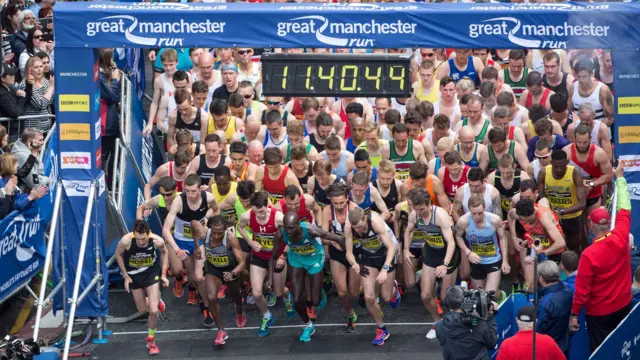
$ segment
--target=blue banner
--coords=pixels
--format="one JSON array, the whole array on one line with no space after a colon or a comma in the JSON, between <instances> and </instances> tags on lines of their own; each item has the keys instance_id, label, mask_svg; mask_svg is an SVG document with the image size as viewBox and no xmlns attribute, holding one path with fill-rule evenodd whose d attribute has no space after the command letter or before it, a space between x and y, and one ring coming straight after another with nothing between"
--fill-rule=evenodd
<instances>
[{"instance_id":1,"label":"blue banner","mask_svg":"<svg viewBox=\"0 0 640 360\"><path fill-rule=\"evenodd\" d=\"M136 48L117 48L114 53L114 59L116 64L129 78L132 82L132 84L139 101L142 102L146 85L145 74L145 58L142 49Z\"/></svg>"},{"instance_id":2,"label":"blue banner","mask_svg":"<svg viewBox=\"0 0 640 360\"><path fill-rule=\"evenodd\" d=\"M0 302L5 300L15 290L31 279L44 265L44 259L46 252L45 231L49 220L40 215L39 207L37 203L24 212L14 211L0 222L0 262L2 266L0 273ZM47 201L46 195L43 201Z\"/></svg>"},{"instance_id":3,"label":"blue banner","mask_svg":"<svg viewBox=\"0 0 640 360\"><path fill-rule=\"evenodd\" d=\"M481 48L490 46L494 48L599 48L640 47L640 24L637 20L640 10L636 4L622 3L530 3L521 4L379 3L375 4L355 3L275 3L261 4L239 3L147 3L76 2L72 3L59 3L54 14L56 25L56 47L143 47L177 47L184 48L208 45L219 47L264 47L266 43L271 47L296 48L408 48L424 46L439 47Z\"/></svg>"},{"instance_id":4,"label":"blue banner","mask_svg":"<svg viewBox=\"0 0 640 360\"><path fill-rule=\"evenodd\" d=\"M607 338L593 354L590 359L595 360L618 360L639 359L640 357L640 325L640 304L636 304L630 313L612 333Z\"/></svg>"},{"instance_id":5,"label":"blue banner","mask_svg":"<svg viewBox=\"0 0 640 360\"><path fill-rule=\"evenodd\" d=\"M515 323L514 310L514 294L511 294L506 300L502 302L495 317L497 328L498 341L496 349L498 349L504 340L514 335L518 329ZM492 359L495 359L497 355L497 350L490 350L489 354Z\"/></svg>"},{"instance_id":6,"label":"blue banner","mask_svg":"<svg viewBox=\"0 0 640 360\"><path fill-rule=\"evenodd\" d=\"M622 50L611 53L614 64L614 71L616 103L615 116L615 152L619 159L625 166L625 177L628 183L632 205L632 218L638 219L640 215L640 69L633 57L640 57L640 50ZM631 223L631 233L637 235L640 230L640 222ZM636 247L640 247L640 236L635 236Z\"/></svg>"}]
</instances>

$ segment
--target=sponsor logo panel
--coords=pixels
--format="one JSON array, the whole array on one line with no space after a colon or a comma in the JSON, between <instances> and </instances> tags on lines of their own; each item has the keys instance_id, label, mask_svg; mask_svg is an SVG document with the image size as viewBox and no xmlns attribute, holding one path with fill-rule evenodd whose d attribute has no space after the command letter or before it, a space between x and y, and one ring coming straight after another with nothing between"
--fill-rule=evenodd
<instances>
[{"instance_id":1,"label":"sponsor logo panel","mask_svg":"<svg viewBox=\"0 0 640 360\"><path fill-rule=\"evenodd\" d=\"M91 164L90 159L91 153L87 152L61 152L61 169L84 169L91 170Z\"/></svg>"},{"instance_id":2,"label":"sponsor logo panel","mask_svg":"<svg viewBox=\"0 0 640 360\"><path fill-rule=\"evenodd\" d=\"M90 124L82 123L66 123L64 124L60 124L60 140L73 140L90 141Z\"/></svg>"},{"instance_id":3,"label":"sponsor logo panel","mask_svg":"<svg viewBox=\"0 0 640 360\"><path fill-rule=\"evenodd\" d=\"M59 103L58 110L62 112L90 112L90 104L89 95L75 94L60 94L59 97Z\"/></svg>"}]
</instances>

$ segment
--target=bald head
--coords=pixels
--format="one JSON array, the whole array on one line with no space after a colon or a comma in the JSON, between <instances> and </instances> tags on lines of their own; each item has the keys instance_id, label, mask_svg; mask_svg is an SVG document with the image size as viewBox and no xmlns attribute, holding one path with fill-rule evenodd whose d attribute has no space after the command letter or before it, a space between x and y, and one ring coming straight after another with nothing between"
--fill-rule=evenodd
<instances>
[{"instance_id":1,"label":"bald head","mask_svg":"<svg viewBox=\"0 0 640 360\"><path fill-rule=\"evenodd\" d=\"M263 143L258 140L254 140L249 143L248 150L248 157L250 162L255 164L259 166L262 164L264 150Z\"/></svg>"},{"instance_id":2,"label":"bald head","mask_svg":"<svg viewBox=\"0 0 640 360\"><path fill-rule=\"evenodd\" d=\"M293 227L297 227L299 222L299 220L298 216L296 212L288 212L284 215L283 220L283 224L286 228Z\"/></svg>"},{"instance_id":3,"label":"bald head","mask_svg":"<svg viewBox=\"0 0 640 360\"><path fill-rule=\"evenodd\" d=\"M473 129L469 126L462 126L459 130L459 131L458 135L462 143L462 141L465 141L462 139L470 139L474 138L474 134Z\"/></svg>"},{"instance_id":4,"label":"bald head","mask_svg":"<svg viewBox=\"0 0 640 360\"><path fill-rule=\"evenodd\" d=\"M203 67L207 67L212 66L215 60L213 56L210 52L204 52L200 55L199 60L199 66Z\"/></svg>"}]
</instances>

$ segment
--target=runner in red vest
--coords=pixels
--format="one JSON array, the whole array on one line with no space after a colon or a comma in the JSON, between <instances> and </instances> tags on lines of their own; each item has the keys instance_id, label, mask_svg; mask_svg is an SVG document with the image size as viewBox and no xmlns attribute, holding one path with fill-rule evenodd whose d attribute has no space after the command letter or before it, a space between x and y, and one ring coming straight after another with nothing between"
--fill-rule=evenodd
<instances>
[{"instance_id":1,"label":"runner in red vest","mask_svg":"<svg viewBox=\"0 0 640 360\"><path fill-rule=\"evenodd\" d=\"M290 185L285 188L284 197L273 207L281 211L285 214L288 212L296 212L299 220L301 222L305 221L313 224L316 220L319 221L321 209L312 196L308 194L304 194L300 192L299 188L293 185Z\"/></svg>"},{"instance_id":2,"label":"runner in red vest","mask_svg":"<svg viewBox=\"0 0 640 360\"><path fill-rule=\"evenodd\" d=\"M438 172L438 178L442 181L445 191L452 203L454 201L457 190L467 183L467 174L470 168L470 167L463 162L459 153L455 151L448 151L444 156L444 160L445 166L440 168Z\"/></svg>"},{"instance_id":3,"label":"runner in red vest","mask_svg":"<svg viewBox=\"0 0 640 360\"><path fill-rule=\"evenodd\" d=\"M550 97L554 92L549 89L544 87L542 74L535 71L530 71L527 75L525 82L527 87L523 92L519 99L519 104L529 109L535 104L542 105L545 109L550 110Z\"/></svg>"},{"instance_id":4,"label":"runner in red vest","mask_svg":"<svg viewBox=\"0 0 640 360\"><path fill-rule=\"evenodd\" d=\"M286 187L292 185L297 186L302 194L302 189L294 172L290 171L288 167L282 165L282 154L279 148L269 148L264 151L264 159L265 165L258 169L256 173L256 191L264 190L268 193L271 204L275 205L284 197Z\"/></svg>"}]
</instances>

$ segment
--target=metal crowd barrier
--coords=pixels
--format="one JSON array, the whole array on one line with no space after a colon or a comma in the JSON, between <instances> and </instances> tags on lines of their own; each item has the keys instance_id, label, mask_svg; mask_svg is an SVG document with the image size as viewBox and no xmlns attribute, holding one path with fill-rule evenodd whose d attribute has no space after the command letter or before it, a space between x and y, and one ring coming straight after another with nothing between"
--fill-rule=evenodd
<instances>
[{"instance_id":1,"label":"metal crowd barrier","mask_svg":"<svg viewBox=\"0 0 640 360\"><path fill-rule=\"evenodd\" d=\"M16 119L11 118L7 117L0 117L0 125L4 125L7 130L7 133L9 137L9 143L14 142L21 137L21 132L25 127L21 126L23 121L28 120L51 119L55 119L56 116L52 114L44 114L42 115L29 115L21 116ZM51 130L46 133L51 133Z\"/></svg>"}]
</instances>

